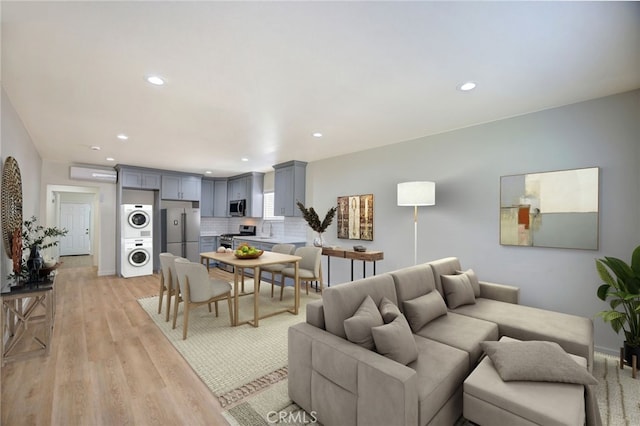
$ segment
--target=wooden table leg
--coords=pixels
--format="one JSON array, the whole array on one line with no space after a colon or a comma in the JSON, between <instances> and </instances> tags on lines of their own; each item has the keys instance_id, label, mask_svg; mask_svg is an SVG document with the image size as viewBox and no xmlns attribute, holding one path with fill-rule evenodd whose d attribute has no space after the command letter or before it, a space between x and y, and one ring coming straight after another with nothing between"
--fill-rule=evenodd
<instances>
[{"instance_id":1,"label":"wooden table leg","mask_svg":"<svg viewBox=\"0 0 640 426\"><path fill-rule=\"evenodd\" d=\"M258 328L259 324L259 282L258 280L260 276L260 266L255 266L254 269L254 322L253 326Z\"/></svg>"},{"instance_id":2,"label":"wooden table leg","mask_svg":"<svg viewBox=\"0 0 640 426\"><path fill-rule=\"evenodd\" d=\"M233 326L237 326L238 325L239 317L238 313L239 307L239 283L238 268L234 268L234 303L233 322Z\"/></svg>"},{"instance_id":3,"label":"wooden table leg","mask_svg":"<svg viewBox=\"0 0 640 426\"><path fill-rule=\"evenodd\" d=\"M294 265L294 292L295 298L294 311L295 315L298 315L299 311L300 299L300 291L299 268L299 261L296 261Z\"/></svg>"}]
</instances>

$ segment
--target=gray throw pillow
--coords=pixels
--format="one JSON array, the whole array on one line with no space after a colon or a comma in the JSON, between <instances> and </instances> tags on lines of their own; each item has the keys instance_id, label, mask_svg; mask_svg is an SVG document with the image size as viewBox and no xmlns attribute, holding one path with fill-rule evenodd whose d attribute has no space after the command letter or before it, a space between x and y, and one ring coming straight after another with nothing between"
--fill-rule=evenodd
<instances>
[{"instance_id":1,"label":"gray throw pillow","mask_svg":"<svg viewBox=\"0 0 640 426\"><path fill-rule=\"evenodd\" d=\"M380 326L374 327L371 329L377 352L386 357L403 364L406 365L417 359L418 355L418 349L413 335L405 317L401 313L390 323Z\"/></svg>"},{"instance_id":2,"label":"gray throw pillow","mask_svg":"<svg viewBox=\"0 0 640 426\"><path fill-rule=\"evenodd\" d=\"M422 296L409 300L403 302L403 308L412 331L417 332L425 325L439 316L447 314L447 307L442 297L439 292L434 290Z\"/></svg>"},{"instance_id":3,"label":"gray throw pillow","mask_svg":"<svg viewBox=\"0 0 640 426\"><path fill-rule=\"evenodd\" d=\"M469 269L465 271L456 271L456 274L463 274L468 276L466 277L468 277L474 292L474 296L477 298L480 297L480 286L479 281L476 274L475 273L472 269Z\"/></svg>"},{"instance_id":4,"label":"gray throw pillow","mask_svg":"<svg viewBox=\"0 0 640 426\"><path fill-rule=\"evenodd\" d=\"M475 299L474 292L469 279L465 273L460 275L442 275L441 280L444 294L449 308L454 309L459 306L470 304L475 304Z\"/></svg>"},{"instance_id":5,"label":"gray throw pillow","mask_svg":"<svg viewBox=\"0 0 640 426\"><path fill-rule=\"evenodd\" d=\"M379 310L385 324L391 323L397 316L402 315L399 308L392 301L385 297L383 297L380 303Z\"/></svg>"},{"instance_id":6,"label":"gray throw pillow","mask_svg":"<svg viewBox=\"0 0 640 426\"><path fill-rule=\"evenodd\" d=\"M384 324L382 317L377 306L371 297L368 294L353 316L343 321L344 326L347 339L351 342L359 345L373 351L375 347L370 328Z\"/></svg>"},{"instance_id":7,"label":"gray throw pillow","mask_svg":"<svg viewBox=\"0 0 640 426\"><path fill-rule=\"evenodd\" d=\"M481 343L481 347L491 360L503 381L534 381L571 383L587 385L599 383L590 373L586 368L581 366L575 361L555 342L541 341L527 341L505 342L486 341Z\"/></svg>"}]
</instances>

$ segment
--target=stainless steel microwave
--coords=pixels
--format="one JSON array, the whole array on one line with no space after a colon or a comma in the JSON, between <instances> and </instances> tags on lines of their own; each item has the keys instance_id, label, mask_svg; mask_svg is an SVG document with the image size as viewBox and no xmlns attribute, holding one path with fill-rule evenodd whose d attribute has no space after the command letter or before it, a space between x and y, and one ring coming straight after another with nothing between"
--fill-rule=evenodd
<instances>
[{"instance_id":1,"label":"stainless steel microwave","mask_svg":"<svg viewBox=\"0 0 640 426\"><path fill-rule=\"evenodd\" d=\"M246 200L242 199L244 200L234 200L230 201L229 208L230 217L231 216L237 217L241 217L245 216Z\"/></svg>"}]
</instances>

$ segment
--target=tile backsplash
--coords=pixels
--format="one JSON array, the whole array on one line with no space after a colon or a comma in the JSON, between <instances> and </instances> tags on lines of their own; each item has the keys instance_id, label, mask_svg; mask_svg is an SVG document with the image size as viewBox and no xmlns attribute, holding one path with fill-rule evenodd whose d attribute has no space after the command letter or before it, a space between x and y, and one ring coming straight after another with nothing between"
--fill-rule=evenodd
<instances>
[{"instance_id":1,"label":"tile backsplash","mask_svg":"<svg viewBox=\"0 0 640 426\"><path fill-rule=\"evenodd\" d=\"M264 221L259 218L220 218L202 217L200 226L202 235L218 235L226 233L234 233L238 232L239 225L255 225L257 235L270 234L276 238L281 237L306 239L307 235L307 225L303 218L287 217L282 221Z\"/></svg>"}]
</instances>

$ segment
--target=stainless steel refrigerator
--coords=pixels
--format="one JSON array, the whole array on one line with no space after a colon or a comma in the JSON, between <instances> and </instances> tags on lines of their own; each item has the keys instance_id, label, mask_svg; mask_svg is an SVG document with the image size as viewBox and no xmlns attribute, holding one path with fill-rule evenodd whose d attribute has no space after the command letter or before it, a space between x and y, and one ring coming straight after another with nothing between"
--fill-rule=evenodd
<instances>
[{"instance_id":1,"label":"stainless steel refrigerator","mask_svg":"<svg viewBox=\"0 0 640 426\"><path fill-rule=\"evenodd\" d=\"M171 253L177 256L185 257L193 262L200 262L199 252L200 224L200 209L194 208L169 208L161 210L161 224L162 228L161 245L161 251Z\"/></svg>"}]
</instances>

